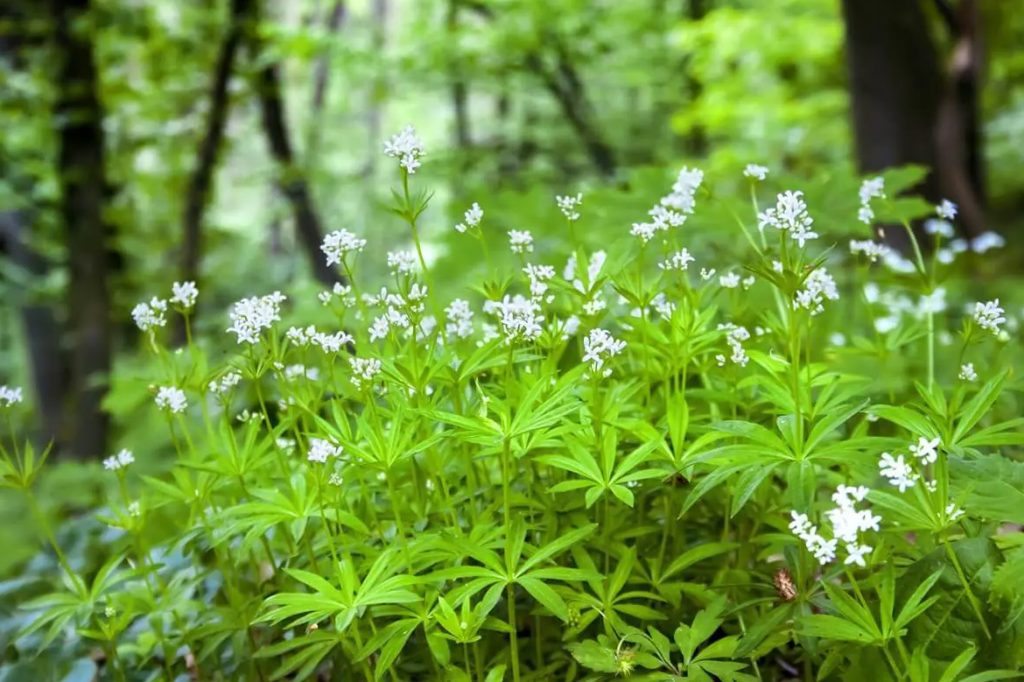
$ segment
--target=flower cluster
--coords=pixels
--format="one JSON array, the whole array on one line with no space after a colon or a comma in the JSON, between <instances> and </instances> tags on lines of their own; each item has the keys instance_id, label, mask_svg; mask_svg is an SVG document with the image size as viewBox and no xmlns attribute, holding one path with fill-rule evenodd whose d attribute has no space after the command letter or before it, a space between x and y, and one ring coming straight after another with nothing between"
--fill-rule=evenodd
<instances>
[{"instance_id":1,"label":"flower cluster","mask_svg":"<svg viewBox=\"0 0 1024 682\"><path fill-rule=\"evenodd\" d=\"M387 156L399 159L400 166L409 174L414 174L421 165L420 158L423 154L424 150L422 142L418 137L413 126L409 125L386 141L384 145L384 152Z\"/></svg>"},{"instance_id":2,"label":"flower cluster","mask_svg":"<svg viewBox=\"0 0 1024 682\"><path fill-rule=\"evenodd\" d=\"M181 389L174 387L160 387L155 398L155 402L158 408L176 414L184 412L188 405L186 395Z\"/></svg>"},{"instance_id":3,"label":"flower cluster","mask_svg":"<svg viewBox=\"0 0 1024 682\"><path fill-rule=\"evenodd\" d=\"M198 290L194 281L186 281L184 282L174 282L172 285L172 295L170 299L171 303L176 305L183 310L189 310L194 307L198 298Z\"/></svg>"},{"instance_id":4,"label":"flower cluster","mask_svg":"<svg viewBox=\"0 0 1024 682\"><path fill-rule=\"evenodd\" d=\"M966 363L961 365L958 376L959 380L971 382L976 380L978 376L974 367L973 363Z\"/></svg>"},{"instance_id":5,"label":"flower cluster","mask_svg":"<svg viewBox=\"0 0 1024 682\"><path fill-rule=\"evenodd\" d=\"M415 253L410 251L387 252L387 265L392 275L408 275L412 274L416 271L417 263L417 257Z\"/></svg>"},{"instance_id":6,"label":"flower cluster","mask_svg":"<svg viewBox=\"0 0 1024 682\"><path fill-rule=\"evenodd\" d=\"M749 356L747 355L743 346L743 342L750 339L750 333L745 327L739 326L732 323L723 323L718 325L718 331L725 331L725 340L731 351L731 355L729 359L735 364L745 367L749 361ZM719 353L716 357L716 361L719 366L724 366L726 363L726 356Z\"/></svg>"},{"instance_id":7,"label":"flower cluster","mask_svg":"<svg viewBox=\"0 0 1024 682\"><path fill-rule=\"evenodd\" d=\"M280 320L280 307L287 297L279 292L263 296L246 298L235 303L229 313L232 325L226 330L235 334L239 343L255 344L259 342L261 332L272 327L273 323Z\"/></svg>"},{"instance_id":8,"label":"flower cluster","mask_svg":"<svg viewBox=\"0 0 1024 682\"><path fill-rule=\"evenodd\" d=\"M696 261L687 249L684 248L669 255L669 257L659 262L658 267L664 271L687 271L689 263Z\"/></svg>"},{"instance_id":9,"label":"flower cluster","mask_svg":"<svg viewBox=\"0 0 1024 682\"><path fill-rule=\"evenodd\" d=\"M349 362L352 370L351 383L355 386L357 390L365 390L371 386L376 376L380 373L382 366L381 360L374 358L366 358L350 357Z\"/></svg>"},{"instance_id":10,"label":"flower cluster","mask_svg":"<svg viewBox=\"0 0 1024 682\"><path fill-rule=\"evenodd\" d=\"M941 218L950 221L954 220L958 211L956 204L947 199L943 199L940 204L936 206L936 214Z\"/></svg>"},{"instance_id":11,"label":"flower cluster","mask_svg":"<svg viewBox=\"0 0 1024 682\"><path fill-rule=\"evenodd\" d=\"M115 455L105 458L102 463L105 470L112 471L116 471L124 468L134 463L135 459L133 453L129 450L123 449Z\"/></svg>"},{"instance_id":12,"label":"flower cluster","mask_svg":"<svg viewBox=\"0 0 1024 682\"><path fill-rule=\"evenodd\" d=\"M317 330L315 326L310 325L304 328L290 327L286 333L286 338L292 343L301 347L312 345L319 347L324 353L335 354L354 342L354 338L346 332L327 333Z\"/></svg>"},{"instance_id":13,"label":"flower cluster","mask_svg":"<svg viewBox=\"0 0 1024 682\"><path fill-rule=\"evenodd\" d=\"M765 227L770 226L776 229L787 232L802 248L808 240L816 239L819 235L811 229L813 225L813 218L809 215L802 191L787 191L777 195L777 202L775 207L767 209L758 215L758 228L763 231Z\"/></svg>"},{"instance_id":14,"label":"flower cluster","mask_svg":"<svg viewBox=\"0 0 1024 682\"><path fill-rule=\"evenodd\" d=\"M806 514L792 511L789 529L803 541L808 550L823 565L835 560L838 543L842 542L847 555L844 560L845 565L855 564L862 567L866 566L865 558L873 548L861 542L860 534L870 530L878 531L881 517L875 515L868 509L858 509L856 505L865 500L870 491L865 487L855 487L840 485L832 496L835 507L827 512L826 517L831 525L832 539L827 539L819 533L818 527L812 524Z\"/></svg>"},{"instance_id":15,"label":"flower cluster","mask_svg":"<svg viewBox=\"0 0 1024 682\"><path fill-rule=\"evenodd\" d=\"M343 306L350 306L355 305L356 301L351 288L353 287L336 282L331 290L319 291L318 298L323 305L329 305L335 299L339 300Z\"/></svg>"},{"instance_id":16,"label":"flower cluster","mask_svg":"<svg viewBox=\"0 0 1024 682\"><path fill-rule=\"evenodd\" d=\"M309 449L307 455L308 462L325 463L331 457L340 457L343 451L342 447L331 442L325 439L317 438L311 438L309 441Z\"/></svg>"},{"instance_id":17,"label":"flower cluster","mask_svg":"<svg viewBox=\"0 0 1024 682\"><path fill-rule=\"evenodd\" d=\"M534 251L533 236L531 232L522 230L510 230L508 233L510 248L513 253L521 254Z\"/></svg>"},{"instance_id":18,"label":"flower cluster","mask_svg":"<svg viewBox=\"0 0 1024 682\"><path fill-rule=\"evenodd\" d=\"M11 387L4 385L0 387L0 407L9 407L15 404L21 403L23 399L22 388L20 387Z\"/></svg>"},{"instance_id":19,"label":"flower cluster","mask_svg":"<svg viewBox=\"0 0 1024 682\"><path fill-rule=\"evenodd\" d=\"M984 303L980 302L975 304L973 315L974 320L980 328L997 335L999 334L1001 325L1006 322L1005 311L1000 305L999 299L995 299Z\"/></svg>"},{"instance_id":20,"label":"flower cluster","mask_svg":"<svg viewBox=\"0 0 1024 682\"><path fill-rule=\"evenodd\" d=\"M237 386L240 382L242 378L241 374L235 371L228 371L218 379L211 380L208 385L208 390L215 394L225 394Z\"/></svg>"},{"instance_id":21,"label":"flower cluster","mask_svg":"<svg viewBox=\"0 0 1024 682\"><path fill-rule=\"evenodd\" d=\"M745 177L760 181L765 181L770 170L765 166L751 163L746 165L744 169L743 174Z\"/></svg>"},{"instance_id":22,"label":"flower cluster","mask_svg":"<svg viewBox=\"0 0 1024 682\"><path fill-rule=\"evenodd\" d=\"M684 167L680 171L672 187L672 191L661 199L648 213L650 220L644 223L634 223L631 228L631 235L639 237L643 243L649 242L657 232L683 225L695 207L695 194L703 181L703 171Z\"/></svg>"},{"instance_id":23,"label":"flower cluster","mask_svg":"<svg viewBox=\"0 0 1024 682\"><path fill-rule=\"evenodd\" d=\"M804 282L804 288L797 292L794 307L808 309L812 316L821 313L824 309L824 300L838 300L839 294L835 281L825 268L819 268L811 273Z\"/></svg>"},{"instance_id":24,"label":"flower cluster","mask_svg":"<svg viewBox=\"0 0 1024 682\"><path fill-rule=\"evenodd\" d=\"M506 294L501 301L487 301L484 305L484 312L496 316L506 343L513 343L519 341L535 341L543 331L542 323L545 319L537 302L517 294L513 298Z\"/></svg>"},{"instance_id":25,"label":"flower cluster","mask_svg":"<svg viewBox=\"0 0 1024 682\"><path fill-rule=\"evenodd\" d=\"M851 240L849 246L851 255L862 254L868 258L871 262L876 262L880 258L884 258L890 254L892 250L887 245L871 240Z\"/></svg>"},{"instance_id":26,"label":"flower cluster","mask_svg":"<svg viewBox=\"0 0 1024 682\"><path fill-rule=\"evenodd\" d=\"M347 230L343 229L329 233L325 236L321 245L321 250L326 256L326 264L330 266L336 264L340 264L348 253L362 252L368 241Z\"/></svg>"},{"instance_id":27,"label":"flower cluster","mask_svg":"<svg viewBox=\"0 0 1024 682\"><path fill-rule=\"evenodd\" d=\"M884 178L880 177L875 177L863 180L859 191L860 207L858 213L858 219L862 222L869 225L874 221L875 215L873 210L870 205L871 200L875 198L885 198L884 183Z\"/></svg>"},{"instance_id":28,"label":"flower cluster","mask_svg":"<svg viewBox=\"0 0 1024 682\"><path fill-rule=\"evenodd\" d=\"M880 473L892 486L897 487L901 493L914 486L920 478L920 474L916 470L912 463L913 460L909 460L902 454L893 454L886 452L880 456L879 467ZM922 467L935 462L938 457L938 448L942 446L939 438L929 439L920 436L917 443L909 446L910 454L914 456ZM933 483L929 481L929 487L933 487Z\"/></svg>"},{"instance_id":29,"label":"flower cluster","mask_svg":"<svg viewBox=\"0 0 1024 682\"><path fill-rule=\"evenodd\" d=\"M580 216L578 209L582 203L583 197L582 193L578 193L574 196L556 196L556 201L559 208L568 221L573 222L579 220Z\"/></svg>"},{"instance_id":30,"label":"flower cluster","mask_svg":"<svg viewBox=\"0 0 1024 682\"><path fill-rule=\"evenodd\" d=\"M468 302L463 299L455 299L445 308L446 322L445 331L448 338L466 338L472 335L474 331L473 320L474 314Z\"/></svg>"},{"instance_id":31,"label":"flower cluster","mask_svg":"<svg viewBox=\"0 0 1024 682\"><path fill-rule=\"evenodd\" d=\"M162 327L166 325L166 319L165 315L167 308L167 302L154 296L149 303L143 302L139 303L132 309L131 314L135 323L140 330L144 332L150 331L157 327Z\"/></svg>"},{"instance_id":32,"label":"flower cluster","mask_svg":"<svg viewBox=\"0 0 1024 682\"><path fill-rule=\"evenodd\" d=\"M553 267L548 265L528 264L523 269L530 282L530 287L531 297L536 300L540 300L548 290L549 287L548 282L555 277L555 271Z\"/></svg>"},{"instance_id":33,"label":"flower cluster","mask_svg":"<svg viewBox=\"0 0 1024 682\"><path fill-rule=\"evenodd\" d=\"M611 375L612 370L604 366L606 361L620 354L626 345L625 341L615 339L606 329L597 328L590 331L583 341L584 347L583 361L590 364L591 371L596 375L607 377Z\"/></svg>"},{"instance_id":34,"label":"flower cluster","mask_svg":"<svg viewBox=\"0 0 1024 682\"><path fill-rule=\"evenodd\" d=\"M464 212L464 222L455 225L455 230L460 233L464 233L474 228L478 227L483 218L484 213L478 203L474 202L469 209Z\"/></svg>"}]
</instances>

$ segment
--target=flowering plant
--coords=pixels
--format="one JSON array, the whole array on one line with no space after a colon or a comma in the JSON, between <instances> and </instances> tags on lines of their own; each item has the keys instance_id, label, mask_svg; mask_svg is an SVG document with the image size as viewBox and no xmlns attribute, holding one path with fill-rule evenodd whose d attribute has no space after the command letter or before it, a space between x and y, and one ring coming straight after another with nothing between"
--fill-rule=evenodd
<instances>
[{"instance_id":1,"label":"flowering plant","mask_svg":"<svg viewBox=\"0 0 1024 682\"><path fill-rule=\"evenodd\" d=\"M387 254L387 282L375 281L362 268L368 238L344 229L327 235L322 252L346 280L318 296L330 321L304 319L285 293L258 291L226 310L219 342L191 337L182 352L170 352L160 334L173 311L187 315L201 294L192 283L174 285L171 307L155 296L131 313L156 357L152 409L165 424L174 450L161 476L140 475L144 453L126 449L101 461L115 490L97 516L106 527L103 562L70 559L42 513L50 591L27 598L11 586L24 618L6 635L15 653L103 650L102 675L114 679L442 679L446 680L607 679L618 674L653 680L827 679L992 680L1016 677L1024 660L1023 466L1018 460L1024 420L1014 416L1015 378L994 359L1016 328L999 299L951 308L944 279L970 244L955 246L937 229L930 250L910 227L922 207L899 196L916 178L901 170L866 180L858 209L833 221L903 224L914 250L911 260L875 239L828 251L830 234L804 190L765 191L770 169L753 163L743 171L754 209L734 201L735 233L712 235L744 245L722 260L698 226L704 204L715 207L703 172L685 167L644 219L621 228L623 240L606 248L586 238L593 196L565 195L551 201L552 234L496 226L484 198L470 204L452 238L475 239L490 270L483 285L443 299L419 232L430 197L411 181L428 155L409 127L387 143L401 184L392 212L408 227L408 248ZM3 483L25 494L33 510L40 460L29 445L3 443ZM3 386L0 410L21 409L22 391ZM233 349L216 367L207 360L216 345ZM888 377L894 362L903 363L903 383ZM947 201L936 210L941 220L956 219Z\"/></svg>"}]
</instances>

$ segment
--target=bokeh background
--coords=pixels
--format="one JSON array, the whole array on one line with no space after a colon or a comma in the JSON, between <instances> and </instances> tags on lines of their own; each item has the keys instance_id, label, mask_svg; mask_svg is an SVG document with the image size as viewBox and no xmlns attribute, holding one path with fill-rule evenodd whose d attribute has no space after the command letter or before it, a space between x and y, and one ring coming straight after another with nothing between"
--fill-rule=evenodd
<instances>
[{"instance_id":1,"label":"bokeh background","mask_svg":"<svg viewBox=\"0 0 1024 682\"><path fill-rule=\"evenodd\" d=\"M402 223L387 211L395 165L381 155L383 140L407 124L415 125L428 150L417 183L434 194L422 225L441 288L462 285L483 265L451 229L469 203L480 201L500 243L507 228L531 229L540 241L564 228L553 195L584 192L590 243L620 238L665 188L667 174L685 163L704 168L714 192L747 192L738 171L751 161L772 167L774 177L825 181L835 192L817 200L850 204L850 224L822 229L867 234L854 217L859 174L912 163L929 169L915 191L931 202L947 196L961 206L957 227L966 238L992 229L1008 238L1008 249L974 264L976 277L1015 279L1020 269L1019 233L1024 224L1024 15L1016 3L948 0L4 0L0 16L0 384L23 386L29 408L12 415L12 428L53 449L60 466L42 482L65 507L90 506L97 494L98 458L128 442L145 463L170 452L165 431L152 411L140 336L128 313L138 301L165 294L173 280L196 280L201 292L196 334L216 339L226 326L225 308L243 296L286 290L298 304L316 308L315 292L334 280L318 250L322 234L345 227L370 239L364 268L384 272L384 252L410 242ZM33 551L32 543L15 543L20 507L0 503L1 572ZM706 246L727 253L736 236L731 232Z\"/></svg>"}]
</instances>

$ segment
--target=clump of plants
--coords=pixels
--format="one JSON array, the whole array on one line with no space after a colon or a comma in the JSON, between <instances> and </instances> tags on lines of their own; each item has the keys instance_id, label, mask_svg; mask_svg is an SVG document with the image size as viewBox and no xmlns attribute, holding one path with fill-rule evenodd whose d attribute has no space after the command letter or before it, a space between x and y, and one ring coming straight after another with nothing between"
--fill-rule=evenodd
<instances>
[{"instance_id":1,"label":"clump of plants","mask_svg":"<svg viewBox=\"0 0 1024 682\"><path fill-rule=\"evenodd\" d=\"M430 192L416 183L424 147L409 128L390 140L385 153L398 160L393 212L409 229L410 249L388 253L388 281L372 281L360 260L368 238L344 229L324 239L324 256L345 282L319 294L320 315L314 324L283 292L258 291L230 307L223 326L234 350L213 360L215 344L192 334L188 323L201 295L193 282L178 283L131 311L154 361L152 410L161 411L176 452L164 475L142 476L129 449L104 459L111 483L98 550L72 562L33 491L44 457L17 438L3 440L3 483L29 500L47 545L31 578L5 583L3 599L13 608L1 634L8 665L117 680L168 679L497 680L775 680L779 679L988 680L1019 678L1024 660L1024 469L1011 320L998 299L974 301L955 276L962 262L1001 245L995 234L964 242L953 237L954 208L900 196L920 175L905 169L864 180L857 208L829 223L884 225L905 232L909 258L877 239L838 244L799 190L768 191L769 169L751 164L744 173L750 197L714 196L699 170L684 168L646 217L604 250L592 247L583 194L560 196L550 206L560 237L535 241L532 232L489 224L484 197L467 209L454 238L477 241L488 274L450 301L435 294L441 273L425 258L420 229ZM719 217L711 234L690 228L703 209ZM0 410L19 410L22 393L4 386ZM171 327L180 315L188 343L171 348ZM727 244L727 254L698 250L697 243Z\"/></svg>"}]
</instances>

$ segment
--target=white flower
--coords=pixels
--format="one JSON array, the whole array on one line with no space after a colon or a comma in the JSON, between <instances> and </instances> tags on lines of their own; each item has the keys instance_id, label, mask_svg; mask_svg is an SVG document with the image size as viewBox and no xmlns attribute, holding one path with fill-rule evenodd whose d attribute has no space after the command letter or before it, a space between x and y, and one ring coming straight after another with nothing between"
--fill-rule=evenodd
<instances>
[{"instance_id":1,"label":"white flower","mask_svg":"<svg viewBox=\"0 0 1024 682\"><path fill-rule=\"evenodd\" d=\"M547 282L554 278L555 274L555 270L552 266L544 265L528 264L522 269L530 281L530 285L531 297L538 300L547 292L548 288Z\"/></svg>"},{"instance_id":2,"label":"white flower","mask_svg":"<svg viewBox=\"0 0 1024 682\"><path fill-rule=\"evenodd\" d=\"M615 356L619 355L626 346L626 341L617 340L606 330L598 328L590 331L588 335L584 340L584 350L583 361L590 364L591 371L605 377L611 374L611 368L604 368L605 362Z\"/></svg>"},{"instance_id":3,"label":"white flower","mask_svg":"<svg viewBox=\"0 0 1024 682\"><path fill-rule=\"evenodd\" d=\"M1001 325L1006 322L1005 312L999 303L999 298L988 302L976 302L973 317L979 327L992 333L998 335Z\"/></svg>"},{"instance_id":4,"label":"white flower","mask_svg":"<svg viewBox=\"0 0 1024 682\"><path fill-rule=\"evenodd\" d=\"M371 385L375 377L380 373L382 365L380 360L373 358L366 358L350 357L349 362L352 370L351 383L359 390L363 390Z\"/></svg>"},{"instance_id":5,"label":"white flower","mask_svg":"<svg viewBox=\"0 0 1024 682\"><path fill-rule=\"evenodd\" d=\"M931 464L936 461L938 457L937 448L941 446L940 438L928 439L920 436L917 444L914 444L909 447L909 452L919 459L923 465Z\"/></svg>"},{"instance_id":6,"label":"white flower","mask_svg":"<svg viewBox=\"0 0 1024 682\"><path fill-rule=\"evenodd\" d=\"M958 506L954 503L951 502L946 506L945 511L946 515L950 521L956 521L964 515L964 511Z\"/></svg>"},{"instance_id":7,"label":"white flower","mask_svg":"<svg viewBox=\"0 0 1024 682\"><path fill-rule=\"evenodd\" d=\"M198 290L194 281L186 281L184 282L174 282L172 285L172 295L170 302L176 304L186 310L193 308L198 298Z\"/></svg>"},{"instance_id":8,"label":"white flower","mask_svg":"<svg viewBox=\"0 0 1024 682\"><path fill-rule=\"evenodd\" d=\"M387 264L392 275L406 275L414 273L416 269L418 261L415 253L410 251L387 252Z\"/></svg>"},{"instance_id":9,"label":"white flower","mask_svg":"<svg viewBox=\"0 0 1024 682\"><path fill-rule=\"evenodd\" d=\"M730 360L735 364L745 367L749 363L749 358L744 349L741 343L750 339L750 333L745 327L739 326L732 323L723 323L718 325L717 329L726 332L725 339L731 350ZM724 356L716 356L719 366L723 366L725 362Z\"/></svg>"},{"instance_id":10,"label":"white flower","mask_svg":"<svg viewBox=\"0 0 1024 682\"><path fill-rule=\"evenodd\" d=\"M810 521L806 515L791 510L790 530L802 540L807 548L822 565L835 560L837 544L842 541L847 554L844 564L865 565L864 558L872 548L861 543L859 537L861 533L871 530L878 531L881 517L873 514L868 509L857 509L856 505L866 499L869 490L864 487L853 487L840 485L832 497L836 507L825 513L831 526L832 538L827 540Z\"/></svg>"},{"instance_id":11,"label":"white flower","mask_svg":"<svg viewBox=\"0 0 1024 682\"><path fill-rule=\"evenodd\" d=\"M1002 248L1006 243L1005 239L997 233L992 231L987 231L971 240L970 245L970 249L976 253L981 254L995 248Z\"/></svg>"},{"instance_id":12,"label":"white flower","mask_svg":"<svg viewBox=\"0 0 1024 682\"><path fill-rule=\"evenodd\" d=\"M824 300L837 300L839 296L835 281L824 268L819 268L811 273L805 280L803 289L797 292L794 307L808 309L812 316L821 313L824 309Z\"/></svg>"},{"instance_id":13,"label":"white flower","mask_svg":"<svg viewBox=\"0 0 1024 682\"><path fill-rule=\"evenodd\" d=\"M719 284L724 288L737 288L740 284L740 276L735 273L727 273L719 277Z\"/></svg>"},{"instance_id":14,"label":"white flower","mask_svg":"<svg viewBox=\"0 0 1024 682\"><path fill-rule=\"evenodd\" d=\"M105 469L111 471L116 471L126 467L135 462L135 460L132 452L126 449L123 449L115 455L105 458L102 463Z\"/></svg>"},{"instance_id":15,"label":"white flower","mask_svg":"<svg viewBox=\"0 0 1024 682\"><path fill-rule=\"evenodd\" d=\"M392 136L384 145L384 152L387 156L399 159L400 164L409 174L413 174L421 166L420 159L423 153L423 145L412 126L408 125L398 133Z\"/></svg>"},{"instance_id":16,"label":"white flower","mask_svg":"<svg viewBox=\"0 0 1024 682\"><path fill-rule=\"evenodd\" d=\"M862 183L859 191L860 207L858 214L858 219L862 222L870 225L874 219L874 212L870 205L870 201L875 198L885 198L884 185L884 178L880 177L865 179Z\"/></svg>"},{"instance_id":17,"label":"white flower","mask_svg":"<svg viewBox=\"0 0 1024 682\"><path fill-rule=\"evenodd\" d=\"M954 220L957 214L957 205L947 199L943 199L940 204L936 206L936 213L939 217L950 221Z\"/></svg>"},{"instance_id":18,"label":"white flower","mask_svg":"<svg viewBox=\"0 0 1024 682\"><path fill-rule=\"evenodd\" d=\"M22 388L20 387L10 387L4 385L0 387L0 407L9 407L15 404L21 403L23 399Z\"/></svg>"},{"instance_id":19,"label":"white flower","mask_svg":"<svg viewBox=\"0 0 1024 682\"><path fill-rule=\"evenodd\" d=\"M669 257L659 263L658 267L665 271L686 271L689 263L694 262L695 258L690 253L687 249L684 248L669 255Z\"/></svg>"},{"instance_id":20,"label":"white flower","mask_svg":"<svg viewBox=\"0 0 1024 682\"><path fill-rule=\"evenodd\" d=\"M340 445L336 445L330 441L318 438L311 438L309 441L309 448L307 456L308 461L319 463L325 463L331 457L337 457L341 456L343 449Z\"/></svg>"},{"instance_id":21,"label":"white flower","mask_svg":"<svg viewBox=\"0 0 1024 682\"><path fill-rule=\"evenodd\" d=\"M241 381L242 377L240 373L233 371L229 371L222 375L219 380L215 379L209 383L208 388L212 393L218 394L222 394L227 392L236 386Z\"/></svg>"},{"instance_id":22,"label":"white flower","mask_svg":"<svg viewBox=\"0 0 1024 682\"><path fill-rule=\"evenodd\" d=\"M764 166L756 164L747 164L743 171L743 175L749 178L761 181L765 180L769 172L768 168Z\"/></svg>"},{"instance_id":23,"label":"white flower","mask_svg":"<svg viewBox=\"0 0 1024 682\"><path fill-rule=\"evenodd\" d=\"M961 365L958 377L961 380L971 382L975 381L977 378L977 374L973 365L973 363L966 363Z\"/></svg>"},{"instance_id":24,"label":"white flower","mask_svg":"<svg viewBox=\"0 0 1024 682\"><path fill-rule=\"evenodd\" d=\"M156 327L162 327L166 325L166 319L164 314L167 308L167 302L154 296L148 304L144 302L137 304L133 309L131 314L136 324L141 331L149 331Z\"/></svg>"},{"instance_id":25,"label":"white flower","mask_svg":"<svg viewBox=\"0 0 1024 682\"><path fill-rule=\"evenodd\" d=\"M312 339L313 344L319 346L324 353L329 354L337 354L344 348L350 344L354 344L354 338L349 334L345 332L338 332L331 334L323 332L317 332Z\"/></svg>"},{"instance_id":26,"label":"white flower","mask_svg":"<svg viewBox=\"0 0 1024 682\"><path fill-rule=\"evenodd\" d=\"M871 262L876 262L879 257L883 257L891 251L887 245L869 240L851 240L849 245L851 254L863 253Z\"/></svg>"},{"instance_id":27,"label":"white flower","mask_svg":"<svg viewBox=\"0 0 1024 682\"><path fill-rule=\"evenodd\" d=\"M259 342L260 333L264 330L272 327L273 323L280 320L280 305L287 298L279 292L275 292L269 295L247 298L235 303L228 315L233 324L226 330L236 334L238 344L244 343L255 344Z\"/></svg>"},{"instance_id":28,"label":"white flower","mask_svg":"<svg viewBox=\"0 0 1024 682\"><path fill-rule=\"evenodd\" d=\"M865 567L866 563L864 557L872 551L872 547L866 545L854 543L848 543L844 546L848 556L844 561L845 565L855 564L861 567Z\"/></svg>"},{"instance_id":29,"label":"white flower","mask_svg":"<svg viewBox=\"0 0 1024 682\"><path fill-rule=\"evenodd\" d=\"M467 300L460 299L454 299L445 310L446 320L446 333L448 337L466 338L472 335L473 331L473 313Z\"/></svg>"},{"instance_id":30,"label":"white flower","mask_svg":"<svg viewBox=\"0 0 1024 682\"><path fill-rule=\"evenodd\" d=\"M782 262L778 260L772 260L772 270L777 273L782 273L784 270L784 266Z\"/></svg>"},{"instance_id":31,"label":"white flower","mask_svg":"<svg viewBox=\"0 0 1024 682\"><path fill-rule=\"evenodd\" d=\"M890 484L898 488L901 493L914 486L919 478L902 454L898 455L894 458L889 452L882 453L879 463L879 468L881 476L887 479Z\"/></svg>"},{"instance_id":32,"label":"white flower","mask_svg":"<svg viewBox=\"0 0 1024 682\"><path fill-rule=\"evenodd\" d=\"M508 235L510 244L510 248L513 253L519 253L532 252L534 248L533 243L533 237L531 232L522 230L509 230Z\"/></svg>"},{"instance_id":33,"label":"white flower","mask_svg":"<svg viewBox=\"0 0 1024 682\"><path fill-rule=\"evenodd\" d=\"M684 167L680 171L670 193L663 197L659 201L648 213L651 220L646 223L633 223L631 230L631 235L639 237L645 244L659 231L681 226L693 212L695 205L695 193L702 183L704 173L700 170Z\"/></svg>"},{"instance_id":34,"label":"white flower","mask_svg":"<svg viewBox=\"0 0 1024 682\"><path fill-rule=\"evenodd\" d=\"M710 269L702 268L700 272L700 276L702 280L706 281L710 279L715 275L716 271L714 268Z\"/></svg>"},{"instance_id":35,"label":"white flower","mask_svg":"<svg viewBox=\"0 0 1024 682\"><path fill-rule=\"evenodd\" d=\"M801 191L787 191L777 195L777 203L775 207L767 209L758 215L758 226L762 231L767 225L789 233L792 238L797 241L800 247L804 246L806 241L817 238L819 235L811 230L814 220L809 214Z\"/></svg>"},{"instance_id":36,"label":"white flower","mask_svg":"<svg viewBox=\"0 0 1024 682\"><path fill-rule=\"evenodd\" d=\"M924 229L927 234L939 236L950 240L954 235L954 229L952 224L945 219L932 219L924 220Z\"/></svg>"},{"instance_id":37,"label":"white flower","mask_svg":"<svg viewBox=\"0 0 1024 682\"><path fill-rule=\"evenodd\" d=\"M338 298L344 306L351 306L355 304L355 299L353 295L351 286L341 284L339 281L333 285L333 289L328 291L322 291L318 293L318 298L323 305L328 305L334 298Z\"/></svg>"},{"instance_id":38,"label":"white flower","mask_svg":"<svg viewBox=\"0 0 1024 682\"><path fill-rule=\"evenodd\" d=\"M559 208L568 221L575 222L580 218L580 214L577 210L582 203L583 197L582 193L578 193L574 196L556 196L556 201Z\"/></svg>"},{"instance_id":39,"label":"white flower","mask_svg":"<svg viewBox=\"0 0 1024 682\"><path fill-rule=\"evenodd\" d=\"M160 387L155 398L155 402L158 408L174 413L182 413L187 407L187 399L185 394L181 389L174 387Z\"/></svg>"},{"instance_id":40,"label":"white flower","mask_svg":"<svg viewBox=\"0 0 1024 682\"><path fill-rule=\"evenodd\" d=\"M340 263L349 252L362 252L368 241L347 230L343 229L329 233L325 236L321 245L321 250L326 256L326 263L329 266Z\"/></svg>"},{"instance_id":41,"label":"white flower","mask_svg":"<svg viewBox=\"0 0 1024 682\"><path fill-rule=\"evenodd\" d=\"M484 312L497 315L506 344L521 340L533 341L537 339L543 331L542 324L544 316L540 314L540 305L535 301L517 294L513 297L505 296L502 301L487 301L484 305Z\"/></svg>"},{"instance_id":42,"label":"white flower","mask_svg":"<svg viewBox=\"0 0 1024 682\"><path fill-rule=\"evenodd\" d=\"M455 230L460 233L463 233L478 226L483 218L484 213L478 203L474 202L469 209L464 212L464 222L455 225Z\"/></svg>"}]
</instances>

